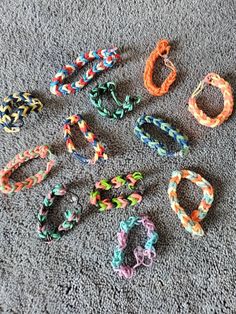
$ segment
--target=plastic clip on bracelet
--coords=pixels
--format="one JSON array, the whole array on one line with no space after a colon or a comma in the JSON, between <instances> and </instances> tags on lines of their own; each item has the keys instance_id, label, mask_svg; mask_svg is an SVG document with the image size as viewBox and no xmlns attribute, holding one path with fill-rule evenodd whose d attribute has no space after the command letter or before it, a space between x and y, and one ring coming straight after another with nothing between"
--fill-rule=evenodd
<instances>
[{"instance_id":1,"label":"plastic clip on bracelet","mask_svg":"<svg viewBox=\"0 0 236 314\"><path fill-rule=\"evenodd\" d=\"M1 106L0 104L0 128L3 128L6 132L10 133L19 132L21 127L24 125L24 118L32 112L36 112L37 113L41 111L43 107L43 105L38 99L33 97L30 93L22 92L18 93L15 93L4 98Z\"/></svg>"},{"instance_id":2,"label":"plastic clip on bracelet","mask_svg":"<svg viewBox=\"0 0 236 314\"><path fill-rule=\"evenodd\" d=\"M118 237L118 246L115 248L112 262L112 266L115 272L116 272L120 275L118 276L128 279L133 277L135 269L142 265L147 267L151 266L156 256L156 250L154 246L158 240L159 236L155 229L155 226L148 216L130 216L129 219L120 223L120 230L117 235ZM134 255L136 260L136 264L132 267L128 265L124 265L125 254L124 252L127 246L128 236L129 233L132 228L140 224L144 227L147 232L148 239L146 243L144 248L140 247L135 248Z\"/></svg>"},{"instance_id":3,"label":"plastic clip on bracelet","mask_svg":"<svg viewBox=\"0 0 236 314\"><path fill-rule=\"evenodd\" d=\"M50 148L46 145L42 146L38 146L33 149L28 150L15 156L13 160L8 163L0 172L0 190L2 193L9 194L23 190L31 188L37 184L41 183L45 179L55 163L54 156L49 149ZM45 159L48 155L49 161L46 166L46 170L41 170L37 173L21 182L17 182L13 183L10 182L10 178L13 172L18 169L21 165L30 160L37 158L41 158Z\"/></svg>"},{"instance_id":4,"label":"plastic clip on bracelet","mask_svg":"<svg viewBox=\"0 0 236 314\"><path fill-rule=\"evenodd\" d=\"M105 190L107 191L113 188L117 189L123 186L127 186L129 189L133 190L138 182L144 178L140 172L129 173L126 177L118 176L114 177L113 179L109 180L104 179L96 183L94 191L90 193L90 204L95 205L101 213L110 210L114 208L125 208L129 206L134 206L142 201L142 197L140 193L134 192L126 197L122 195L108 199L109 198L102 199L101 192Z\"/></svg>"},{"instance_id":5,"label":"plastic clip on bracelet","mask_svg":"<svg viewBox=\"0 0 236 314\"><path fill-rule=\"evenodd\" d=\"M145 144L156 151L158 155L166 157L175 156L181 156L186 155L189 151L189 145L187 136L181 134L179 130L163 120L159 118L155 118L152 116L142 115L137 121L134 130L135 135ZM175 152L168 150L165 144L160 141L153 139L149 133L144 131L143 124L152 124L161 130L166 134L172 138L180 145L181 149L179 152Z\"/></svg>"},{"instance_id":6,"label":"plastic clip on bracelet","mask_svg":"<svg viewBox=\"0 0 236 314\"><path fill-rule=\"evenodd\" d=\"M52 94L59 96L73 94L77 93L88 84L94 78L96 74L109 69L112 68L115 63L120 59L120 55L117 52L117 48L112 48L110 49L100 49L96 51L90 51L87 53L82 54L76 59L74 63L64 66L55 76L52 80L50 86L50 90ZM95 60L98 60L101 59L103 60L96 64L85 73L79 81L68 84L63 84L63 82L67 77L71 76L74 72L79 70L85 66L88 63Z\"/></svg>"},{"instance_id":7,"label":"plastic clip on bracelet","mask_svg":"<svg viewBox=\"0 0 236 314\"><path fill-rule=\"evenodd\" d=\"M188 109L193 115L199 123L205 126L213 128L220 125L230 117L233 111L233 107L234 105L232 89L229 83L222 78L218 75L214 73L209 73L200 83L197 88L193 93L188 102ZM197 105L196 98L201 92L206 85L211 85L216 87L220 89L221 93L223 94L224 102L224 107L222 111L219 115L214 118L211 118L204 113Z\"/></svg>"},{"instance_id":8,"label":"plastic clip on bracelet","mask_svg":"<svg viewBox=\"0 0 236 314\"><path fill-rule=\"evenodd\" d=\"M170 181L168 189L168 193L172 209L176 213L182 224L185 229L194 236L203 236L204 232L199 222L205 218L212 204L214 197L214 193L212 185L206 180L198 174L192 171L186 170L180 171L173 171ZM203 190L203 197L200 203L198 209L192 211L190 216L187 215L184 209L180 206L179 201L177 195L177 189L179 182L180 184L181 179L187 179L194 183Z\"/></svg>"},{"instance_id":9,"label":"plastic clip on bracelet","mask_svg":"<svg viewBox=\"0 0 236 314\"><path fill-rule=\"evenodd\" d=\"M144 84L146 88L149 92L151 94L154 96L161 96L167 93L171 85L172 85L176 78L176 69L172 62L168 59L168 55L170 50L169 42L167 40L163 39L157 43L156 47L152 52L147 60L144 73ZM153 81L153 77L154 67L158 57L160 57L164 59L164 63L171 71L171 72L159 88L156 86Z\"/></svg>"},{"instance_id":10,"label":"plastic clip on bracelet","mask_svg":"<svg viewBox=\"0 0 236 314\"><path fill-rule=\"evenodd\" d=\"M54 202L56 196L64 196L67 192L65 184L57 184L47 195L44 200L43 204L40 209L37 215L38 222L38 226L37 230L39 238L47 242L51 242L53 240L59 240L64 233L69 231L73 229L78 224L80 220L82 206L78 202L78 196L71 192L68 193L72 193L72 202L75 204L76 208L66 210L65 215L65 221L57 227L53 227L50 229L46 228L48 217L48 213ZM77 208L78 204L80 208Z\"/></svg>"},{"instance_id":11,"label":"plastic clip on bracelet","mask_svg":"<svg viewBox=\"0 0 236 314\"><path fill-rule=\"evenodd\" d=\"M107 160L108 158L106 154L105 153L105 149L103 145L99 142L96 136L91 130L89 126L80 114L77 115L73 115L65 120L63 129L64 133L64 141L65 141L68 152L71 153L74 158L79 160L81 162L87 164L94 164L99 160ZM88 159L80 154L79 154L74 145L71 138L72 137L71 130L71 126L77 124L78 124L79 127L86 139L93 147L95 151L95 153L94 158L90 159Z\"/></svg>"},{"instance_id":12,"label":"plastic clip on bracelet","mask_svg":"<svg viewBox=\"0 0 236 314\"><path fill-rule=\"evenodd\" d=\"M97 108L98 111L101 116L116 120L118 119L122 119L127 112L131 112L134 108L134 105L140 103L141 98L139 97L132 97L127 95L124 102L123 103L119 100L118 100L116 92L116 86L114 82L105 82L107 83L97 85L97 86L90 91L89 95L91 102L95 108ZM106 93L110 93L112 97L118 108L112 112L103 106L102 101L101 97Z\"/></svg>"}]
</instances>

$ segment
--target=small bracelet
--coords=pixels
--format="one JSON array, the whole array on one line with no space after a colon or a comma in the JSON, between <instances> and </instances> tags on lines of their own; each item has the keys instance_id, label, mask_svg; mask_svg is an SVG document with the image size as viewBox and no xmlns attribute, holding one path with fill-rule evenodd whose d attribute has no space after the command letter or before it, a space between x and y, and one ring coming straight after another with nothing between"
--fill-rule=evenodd
<instances>
[{"instance_id":1,"label":"small bracelet","mask_svg":"<svg viewBox=\"0 0 236 314\"><path fill-rule=\"evenodd\" d=\"M4 98L1 106L0 104L0 128L3 128L6 132L10 133L19 132L21 127L24 125L24 118L32 112L36 112L37 113L41 111L43 107L43 105L38 99L33 97L30 93L22 92L18 93L15 93Z\"/></svg>"},{"instance_id":2,"label":"small bracelet","mask_svg":"<svg viewBox=\"0 0 236 314\"><path fill-rule=\"evenodd\" d=\"M84 87L89 84L89 83L95 76L97 74L110 68L112 68L115 63L120 59L120 55L117 52L117 48L112 48L110 49L100 49L96 51L91 51L82 54L76 59L74 63L64 66L55 76L50 84L50 90L52 94L59 96L73 94L78 93ZM77 81L70 84L63 84L63 82L67 77L71 76L74 72L79 70L84 67L87 63L100 59L104 59L102 61L95 65L91 68Z\"/></svg>"},{"instance_id":3,"label":"small bracelet","mask_svg":"<svg viewBox=\"0 0 236 314\"><path fill-rule=\"evenodd\" d=\"M189 99L188 104L189 105L188 109L193 115L199 123L205 126L213 128L220 125L230 117L233 111L234 102L233 99L233 93L230 84L218 75L214 73L209 73L200 83L197 88ZM214 118L207 116L198 106L195 98L199 95L206 85L211 85L216 87L220 89L221 93L223 94L224 102L224 107L221 113Z\"/></svg>"},{"instance_id":4,"label":"small bracelet","mask_svg":"<svg viewBox=\"0 0 236 314\"><path fill-rule=\"evenodd\" d=\"M139 118L136 123L134 130L135 135L145 144L156 151L157 154L163 157L178 156L178 155L182 156L187 154L189 151L189 145L187 136L181 134L179 130L163 120L159 118L155 118L152 116L148 116L144 114L144 115ZM166 145L163 142L153 139L149 133L144 131L143 124L152 124L162 130L166 134L172 138L180 145L181 149L179 152L174 152L167 149Z\"/></svg>"},{"instance_id":5,"label":"small bracelet","mask_svg":"<svg viewBox=\"0 0 236 314\"><path fill-rule=\"evenodd\" d=\"M199 222L204 219L208 212L212 204L214 197L214 193L212 185L206 180L198 174L192 171L188 170L184 170L180 171L173 171L170 181L168 189L168 193L172 209L176 213L182 224L185 229L190 233L195 236L203 236L204 232ZM184 209L180 206L179 201L177 195L177 189L179 182L180 184L181 179L187 179L194 183L202 189L203 193L203 197L199 205L197 210L193 210L190 216L187 215Z\"/></svg>"},{"instance_id":6,"label":"small bracelet","mask_svg":"<svg viewBox=\"0 0 236 314\"><path fill-rule=\"evenodd\" d=\"M51 170L55 163L54 156L49 149L47 145L38 146L33 149L28 150L22 153L17 154L12 161L9 162L0 172L0 191L6 194L10 194L14 192L24 191L25 189L29 189L43 181ZM13 172L19 168L22 164L30 160L37 158L46 158L48 155L49 161L46 166L46 170L41 170L34 175L20 182L11 183L10 178Z\"/></svg>"},{"instance_id":7,"label":"small bracelet","mask_svg":"<svg viewBox=\"0 0 236 314\"><path fill-rule=\"evenodd\" d=\"M48 217L48 213L54 202L56 196L64 196L67 192L65 184L57 184L47 195L44 200L42 205L37 215L38 222L38 226L37 230L39 238L47 242L51 242L53 240L59 240L64 233L68 231L73 229L79 223L81 214L81 208L77 209L77 208L70 210L66 210L65 215L65 221L57 227L52 227L49 229L46 228ZM73 194L72 199L73 203L78 204L78 196L71 192L69 192Z\"/></svg>"},{"instance_id":8,"label":"small bracelet","mask_svg":"<svg viewBox=\"0 0 236 314\"><path fill-rule=\"evenodd\" d=\"M152 52L146 62L146 64L144 74L144 85L151 95L156 96L161 96L167 93L170 87L176 79L176 69L172 62L168 59L168 55L170 50L170 48L168 40L161 39L157 44L156 47ZM160 57L164 59L164 63L166 67L168 67L171 71L171 72L159 88L156 86L153 81L153 77L154 67L158 57Z\"/></svg>"},{"instance_id":9,"label":"small bracelet","mask_svg":"<svg viewBox=\"0 0 236 314\"><path fill-rule=\"evenodd\" d=\"M131 278L134 274L135 269L141 265L147 267L151 266L156 256L156 250L154 246L157 242L159 237L157 232L155 226L148 216L130 216L129 219L120 223L120 230L117 235L118 237L118 246L115 248L112 262L112 266L115 272L118 272L119 276L127 279ZM144 248L139 246L134 249L134 255L136 260L136 264L132 267L128 265L124 265L125 255L125 250L127 246L128 236L129 233L132 228L141 224L142 224L146 231L147 231L147 235L148 239L146 243Z\"/></svg>"},{"instance_id":10,"label":"small bracelet","mask_svg":"<svg viewBox=\"0 0 236 314\"><path fill-rule=\"evenodd\" d=\"M74 158L79 160L81 162L87 164L94 164L99 160L107 160L108 158L106 154L105 153L105 149L102 143L99 142L96 136L91 130L89 126L80 114L76 115L73 115L67 118L64 122L63 133L64 131L64 141L65 141L68 152L71 153ZM72 141L71 126L77 124L78 124L80 130L83 134L86 139L93 147L95 151L95 154L93 159L88 159L80 154L78 152L75 147L73 142Z\"/></svg>"},{"instance_id":11,"label":"small bracelet","mask_svg":"<svg viewBox=\"0 0 236 314\"><path fill-rule=\"evenodd\" d=\"M122 119L127 112L131 112L134 108L134 105L140 103L141 98L139 97L132 97L127 95L123 104L120 100L118 100L116 92L116 86L114 82L107 82L103 84L98 84L96 87L91 90L89 94L90 100L93 105L98 111L101 116L116 120L121 119ZM106 93L110 93L118 108L116 110L112 112L103 106L101 97Z\"/></svg>"},{"instance_id":12,"label":"small bracelet","mask_svg":"<svg viewBox=\"0 0 236 314\"><path fill-rule=\"evenodd\" d=\"M108 199L109 198L102 199L101 195L101 191L107 191L113 188L117 189L123 186L127 186L129 189L133 190L138 182L144 178L140 172L129 173L126 177L117 176L110 180L103 179L95 184L95 190L90 193L90 204L96 206L100 212L104 212L114 208L125 208L128 206L134 206L142 201L142 197L140 193L135 192L125 197L122 195Z\"/></svg>"}]
</instances>

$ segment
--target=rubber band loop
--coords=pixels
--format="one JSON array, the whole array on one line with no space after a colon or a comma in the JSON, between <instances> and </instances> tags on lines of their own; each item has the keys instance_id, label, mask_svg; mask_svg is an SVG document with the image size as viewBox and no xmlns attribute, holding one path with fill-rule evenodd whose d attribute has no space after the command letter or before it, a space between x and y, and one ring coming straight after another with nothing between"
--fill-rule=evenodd
<instances>
[{"instance_id":1,"label":"rubber band loop","mask_svg":"<svg viewBox=\"0 0 236 314\"><path fill-rule=\"evenodd\" d=\"M42 111L43 105L38 99L33 97L30 93L24 92L18 92L20 93L15 93L4 98L3 102L0 106L0 128L2 128L8 133L12 133L19 132L21 127L24 125L24 118L28 116L32 111L37 113Z\"/></svg>"},{"instance_id":2,"label":"rubber band loop","mask_svg":"<svg viewBox=\"0 0 236 314\"><path fill-rule=\"evenodd\" d=\"M118 246L115 248L112 263L113 270L118 273L119 276L128 279L132 278L135 272L136 268L142 265L149 268L152 264L156 256L156 250L154 245L156 244L159 238L158 234L156 230L155 226L148 216L131 216L125 221L121 221L120 225L120 229L117 235L118 239ZM138 246L134 251L134 255L136 260L136 264L134 266L124 265L125 256L124 252L127 246L128 236L131 229L139 225L143 225L147 233L147 240L144 248Z\"/></svg>"},{"instance_id":3,"label":"rubber band loop","mask_svg":"<svg viewBox=\"0 0 236 314\"><path fill-rule=\"evenodd\" d=\"M55 76L50 84L50 90L52 94L59 96L73 94L80 92L86 85L88 85L97 74L112 68L115 63L120 60L120 56L117 52L117 48L113 48L109 49L100 49L96 51L91 51L82 54L76 59L74 63L64 66ZM78 71L82 68L88 63L99 59L103 60L96 64L91 68L77 81L70 84L63 84L63 81L70 76L76 71Z\"/></svg>"},{"instance_id":4,"label":"rubber band loop","mask_svg":"<svg viewBox=\"0 0 236 314\"><path fill-rule=\"evenodd\" d=\"M146 62L146 64L144 74L144 85L147 90L154 96L161 96L167 93L170 87L174 82L176 79L177 72L175 67L173 63L168 59L168 55L170 50L169 41L164 39L162 39L157 43L156 47L151 53ZM153 76L154 68L156 62L159 57L163 58L165 66L171 70L170 74L169 74L160 87L158 87L154 84L153 80Z\"/></svg>"},{"instance_id":5,"label":"rubber band loop","mask_svg":"<svg viewBox=\"0 0 236 314\"><path fill-rule=\"evenodd\" d=\"M29 189L43 181L51 170L55 163L54 156L49 149L47 145L38 146L33 149L27 150L25 152L17 154L12 161L9 162L0 172L0 191L5 194L10 194L26 190L24 189ZM18 169L21 165L30 160L37 158L41 158L45 159L48 155L49 161L46 166L46 170L41 170L37 173L35 175L31 176L23 181L14 183L10 182L10 178L13 172Z\"/></svg>"},{"instance_id":6,"label":"rubber band loop","mask_svg":"<svg viewBox=\"0 0 236 314\"><path fill-rule=\"evenodd\" d=\"M200 175L192 171L188 170L182 170L180 171L174 171L170 180L168 189L168 193L172 209L177 215L180 220L183 227L190 233L194 236L203 236L204 232L199 222L203 220L206 216L211 206L214 199L214 193L212 185ZM190 216L187 215L184 209L180 206L177 194L177 189L178 185L182 179L187 179L194 183L203 190L203 197L197 209L192 211Z\"/></svg>"},{"instance_id":7,"label":"rubber band loop","mask_svg":"<svg viewBox=\"0 0 236 314\"><path fill-rule=\"evenodd\" d=\"M125 115L128 111L129 112L133 111L135 105L140 103L141 98L139 97L132 97L127 95L124 102L123 103L119 100L118 100L116 92L116 87L115 83L110 81L103 84L99 84L94 88L91 90L89 94L90 100L94 107L97 108L99 114L104 117L115 120L122 119ZM118 108L116 109L112 112L103 106L101 97L106 93L110 93L111 96Z\"/></svg>"},{"instance_id":8,"label":"rubber band loop","mask_svg":"<svg viewBox=\"0 0 236 314\"><path fill-rule=\"evenodd\" d=\"M233 95L232 89L229 83L222 78L217 74L213 73L209 73L199 85L192 95L189 99L188 104L188 109L196 119L199 123L205 126L213 128L220 125L230 117L233 111L234 104ZM208 116L199 108L195 98L199 95L206 85L211 85L220 89L224 99L224 107L221 113L214 118Z\"/></svg>"},{"instance_id":9,"label":"rubber band loop","mask_svg":"<svg viewBox=\"0 0 236 314\"><path fill-rule=\"evenodd\" d=\"M79 160L81 163L88 164L95 164L97 161L102 160L107 160L108 158L106 154L105 153L105 148L102 143L99 142L96 136L91 130L89 126L80 114L77 115L73 115L67 118L64 122L63 133L64 131L64 141L65 141L68 152L71 153L74 158ZM84 136L87 141L92 145L95 151L95 156L91 159L89 159L79 154L74 145L73 140L72 142L71 126L75 125L76 124L78 125L80 130Z\"/></svg>"},{"instance_id":10,"label":"rubber band loop","mask_svg":"<svg viewBox=\"0 0 236 314\"><path fill-rule=\"evenodd\" d=\"M100 192L110 190L113 188L117 189L123 186L127 186L129 189L134 190L138 182L144 178L140 172L129 173L126 177L118 176L111 179L112 180L103 179L95 184L95 189L90 194L90 204L96 206L100 212L104 212L116 208L125 208L129 206L134 206L142 201L142 196L139 192L134 192L126 197L122 195L109 199L107 198L103 199Z\"/></svg>"},{"instance_id":11,"label":"rubber band loop","mask_svg":"<svg viewBox=\"0 0 236 314\"><path fill-rule=\"evenodd\" d=\"M59 240L65 232L73 229L79 223L81 214L81 208L77 209L78 208L70 209L66 210L65 214L65 218L64 222L57 227L54 226L48 229L47 227L48 213L53 205L56 196L64 197L67 192L66 186L63 184L56 184L53 188L47 195L44 200L42 205L37 215L38 225L37 231L39 238L46 242L50 242L54 240ZM78 203L76 198L76 208ZM74 198L74 192L73 195Z\"/></svg>"},{"instance_id":12,"label":"rubber band loop","mask_svg":"<svg viewBox=\"0 0 236 314\"><path fill-rule=\"evenodd\" d=\"M181 134L179 130L160 118L156 118L152 116L149 116L145 114L139 118L136 123L134 130L135 135L145 144L154 150L159 156L164 157L178 156L182 156L186 155L189 151L189 144L187 136ZM147 132L145 132L142 126L145 124L152 124L161 130L179 144L180 148L181 148L179 152L175 152L168 150L166 146L163 142L156 140Z\"/></svg>"}]
</instances>

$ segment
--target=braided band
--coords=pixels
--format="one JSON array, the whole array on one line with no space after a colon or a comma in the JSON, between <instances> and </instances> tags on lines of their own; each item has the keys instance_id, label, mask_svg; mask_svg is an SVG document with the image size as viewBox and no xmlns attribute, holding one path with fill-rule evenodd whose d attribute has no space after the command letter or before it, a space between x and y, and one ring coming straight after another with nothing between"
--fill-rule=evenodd
<instances>
[{"instance_id":1,"label":"braided band","mask_svg":"<svg viewBox=\"0 0 236 314\"><path fill-rule=\"evenodd\" d=\"M155 118L152 116L142 115L137 121L134 130L135 135L145 144L156 151L158 155L167 157L172 156L176 156L180 155L181 156L186 155L189 151L189 145L187 136L181 134L179 130L163 120L159 118ZM172 138L180 145L181 149L179 152L174 152L167 149L166 145L163 142L153 139L149 133L144 131L143 125L147 123L152 124L161 130L166 134Z\"/></svg>"},{"instance_id":2,"label":"braided band","mask_svg":"<svg viewBox=\"0 0 236 314\"><path fill-rule=\"evenodd\" d=\"M46 228L48 217L48 213L54 202L56 196L64 196L67 192L65 184L57 184L47 195L44 200L42 205L37 215L38 222L38 226L37 230L39 238L47 242L51 242L53 240L59 240L64 233L72 229L79 223L81 214L81 209L66 210L65 215L65 221L57 227L53 227L49 229ZM72 200L76 201L75 200L73 195Z\"/></svg>"},{"instance_id":3,"label":"braided band","mask_svg":"<svg viewBox=\"0 0 236 314\"><path fill-rule=\"evenodd\" d=\"M161 96L167 93L171 85L172 85L176 78L176 69L172 62L168 59L168 55L170 50L169 42L166 40L162 39L157 43L156 47L151 53L148 59L147 58L144 74L144 85L151 95L156 96ZM160 87L156 86L153 81L153 77L154 67L158 57L159 57L163 58L165 66L171 70L170 74L167 77Z\"/></svg>"},{"instance_id":4,"label":"braided band","mask_svg":"<svg viewBox=\"0 0 236 314\"><path fill-rule=\"evenodd\" d=\"M186 170L180 171L174 171L170 180L168 189L168 193L171 204L172 209L177 215L181 222L181 223L186 230L193 235L199 236L203 236L204 232L199 222L204 219L208 212L212 204L214 197L213 193L214 193L212 185L206 180L198 174L192 171ZM192 211L190 216L187 215L184 209L180 206L179 201L177 195L177 189L179 182L180 184L181 179L187 179L194 183L202 189L203 193L203 197L197 209Z\"/></svg>"},{"instance_id":5,"label":"braided band","mask_svg":"<svg viewBox=\"0 0 236 314\"><path fill-rule=\"evenodd\" d=\"M141 98L139 97L132 97L127 95L125 99L124 103L118 100L116 92L116 86L114 82L105 82L107 83L97 85L96 87L91 90L89 94L90 98L91 101L94 107L98 109L98 111L101 116L116 120L118 119L122 119L127 112L131 112L134 108L134 105L140 103ZM118 108L114 111L112 112L105 108L102 103L101 97L106 93L110 93Z\"/></svg>"},{"instance_id":6,"label":"braided band","mask_svg":"<svg viewBox=\"0 0 236 314\"><path fill-rule=\"evenodd\" d=\"M230 84L218 75L214 73L209 73L200 83L197 88L189 99L188 104L189 105L188 109L193 115L199 123L205 126L213 128L220 125L230 117L233 111L234 102L233 101L233 93ZM216 87L220 89L221 93L223 94L224 102L224 107L222 111L219 115L214 118L211 118L208 116L201 110L199 108L196 101L196 98L201 92L206 85L211 85Z\"/></svg>"},{"instance_id":7,"label":"braided band","mask_svg":"<svg viewBox=\"0 0 236 314\"><path fill-rule=\"evenodd\" d=\"M41 111L43 107L43 105L38 99L33 97L30 93L21 92L19 93L15 93L4 98L2 105L0 105L0 128L3 128L7 133L19 132L20 128L24 125L24 118L32 112L36 112L37 113Z\"/></svg>"},{"instance_id":8,"label":"braided band","mask_svg":"<svg viewBox=\"0 0 236 314\"><path fill-rule=\"evenodd\" d=\"M96 74L109 69L112 68L116 61L120 59L120 55L117 52L117 48L110 49L100 49L96 51L90 51L87 53L82 54L76 59L74 63L64 66L55 76L50 84L50 90L52 94L59 96L73 94L78 93L84 87L94 78ZM79 70L85 66L88 63L95 60L100 60L98 59L103 59L102 61L95 65L91 68L77 81L70 84L63 84L63 82L67 77L71 76L74 72Z\"/></svg>"},{"instance_id":9,"label":"braided band","mask_svg":"<svg viewBox=\"0 0 236 314\"><path fill-rule=\"evenodd\" d=\"M142 201L142 197L140 193L135 192L125 197L122 195L108 199L109 198L102 199L101 195L101 191L107 191L113 188L117 189L123 186L127 186L131 190L133 190L138 182L144 178L140 172L135 172L130 174L125 177L117 176L110 180L103 179L95 184L95 190L90 193L90 204L95 205L100 212L104 212L114 208L125 208L129 206L134 206Z\"/></svg>"},{"instance_id":10,"label":"braided band","mask_svg":"<svg viewBox=\"0 0 236 314\"><path fill-rule=\"evenodd\" d=\"M46 144L43 146L38 146L33 149L28 150L15 156L13 160L8 163L0 172L0 190L2 193L9 194L23 190L31 188L37 184L42 182L46 178L48 174L51 170L55 163L55 160L53 159L53 155ZM46 170L41 170L37 173L21 182L17 182L13 183L10 182L10 178L13 172L19 168L22 164L30 160L37 158L46 158L48 155L49 161L46 166Z\"/></svg>"},{"instance_id":11,"label":"braided band","mask_svg":"<svg viewBox=\"0 0 236 314\"><path fill-rule=\"evenodd\" d=\"M65 141L68 152L71 153L74 158L79 160L81 162L87 164L94 164L99 160L104 159L102 160L107 160L108 158L106 154L105 153L105 149L103 145L99 142L96 136L91 130L89 126L80 114L76 115L73 115L67 118L64 122L63 133L64 131L64 141ZM77 124L78 124L80 130L83 134L86 139L93 147L95 151L95 155L94 155L93 159L88 159L80 154L79 154L74 145L71 138L72 137L71 130L71 126Z\"/></svg>"},{"instance_id":12,"label":"braided band","mask_svg":"<svg viewBox=\"0 0 236 314\"><path fill-rule=\"evenodd\" d=\"M141 265L148 267L151 266L156 256L156 250L154 246L158 240L159 237L157 232L155 226L148 216L131 216L127 221L121 221L120 226L120 230L117 235L118 237L118 246L115 248L112 262L112 266L114 270L119 274L119 276L127 279L133 277L135 269ZM134 249L134 255L136 260L136 264L134 266L124 265L125 254L124 251L127 247L128 235L131 229L136 226L142 224L146 231L147 231L147 235L148 239L146 243L144 248L139 246Z\"/></svg>"}]
</instances>

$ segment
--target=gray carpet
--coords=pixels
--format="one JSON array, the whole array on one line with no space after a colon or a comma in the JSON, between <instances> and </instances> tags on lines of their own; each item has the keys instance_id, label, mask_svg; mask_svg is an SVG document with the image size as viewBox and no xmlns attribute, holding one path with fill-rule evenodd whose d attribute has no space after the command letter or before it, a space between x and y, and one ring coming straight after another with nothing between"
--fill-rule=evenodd
<instances>
[{"instance_id":1,"label":"gray carpet","mask_svg":"<svg viewBox=\"0 0 236 314\"><path fill-rule=\"evenodd\" d=\"M29 91L39 98L46 106L40 115L31 114L19 134L8 134L0 132L1 151L0 162L1 167L18 153L36 145L48 143L58 159L57 167L43 183L30 190L10 197L1 196L0 224L0 313L129 313L236 313L236 291L235 192L235 114L221 127L210 129L199 125L187 110L186 101L198 83L208 72L216 71L236 89L235 60L235 1L173 1L110 1L2 0L0 4L1 20L0 27L1 33L0 66L1 98L16 91ZM142 95L142 103L121 121L113 123L99 116L88 100L88 92L95 83L91 84L78 95L61 97L52 96L49 91L50 80L61 67L76 58L80 52L100 48L108 48L114 45L119 46L123 59L122 63L97 78L96 82L116 81L121 99L128 95ZM157 259L151 269L140 268L134 278L129 281L119 279L112 269L110 264L116 239L119 222L136 213L149 213L156 225L160 236ZM196 240L183 230L176 216L171 210L167 194L168 181L173 170L186 168L197 171L210 181L215 188L215 202L203 224L206 236ZM58 182L67 183L72 190L79 195L85 210L80 226L57 242L49 245L39 241L35 231L36 225L35 214L47 191ZM88 205L88 195L96 180L137 170L144 172L146 190L142 204L134 209L116 210L106 214L99 214ZM156 156L151 149L142 145L133 134L133 128L136 120L143 112L164 118L178 127L191 139L191 153L185 158L162 159ZM73 113L81 113L108 147L110 158L106 164L99 164L93 167L82 165L67 153L63 142L62 119ZM170 38L172 46L170 57L178 69L178 78L168 94L159 98L151 97L143 86L143 73L146 59L160 38ZM208 87L198 100L209 115L222 111L222 96L218 90ZM182 182L179 191L182 205L191 210L197 206L201 198L201 191L193 184ZM13 176L14 180L21 180L45 166L45 161L35 160L20 168ZM63 199L53 210L51 220L60 222L67 201ZM167 73L158 62L156 80L159 84ZM138 230L132 234L131 248L141 239ZM88 154L92 151L85 145L80 148ZM152 134L159 135L152 129Z\"/></svg>"}]
</instances>

